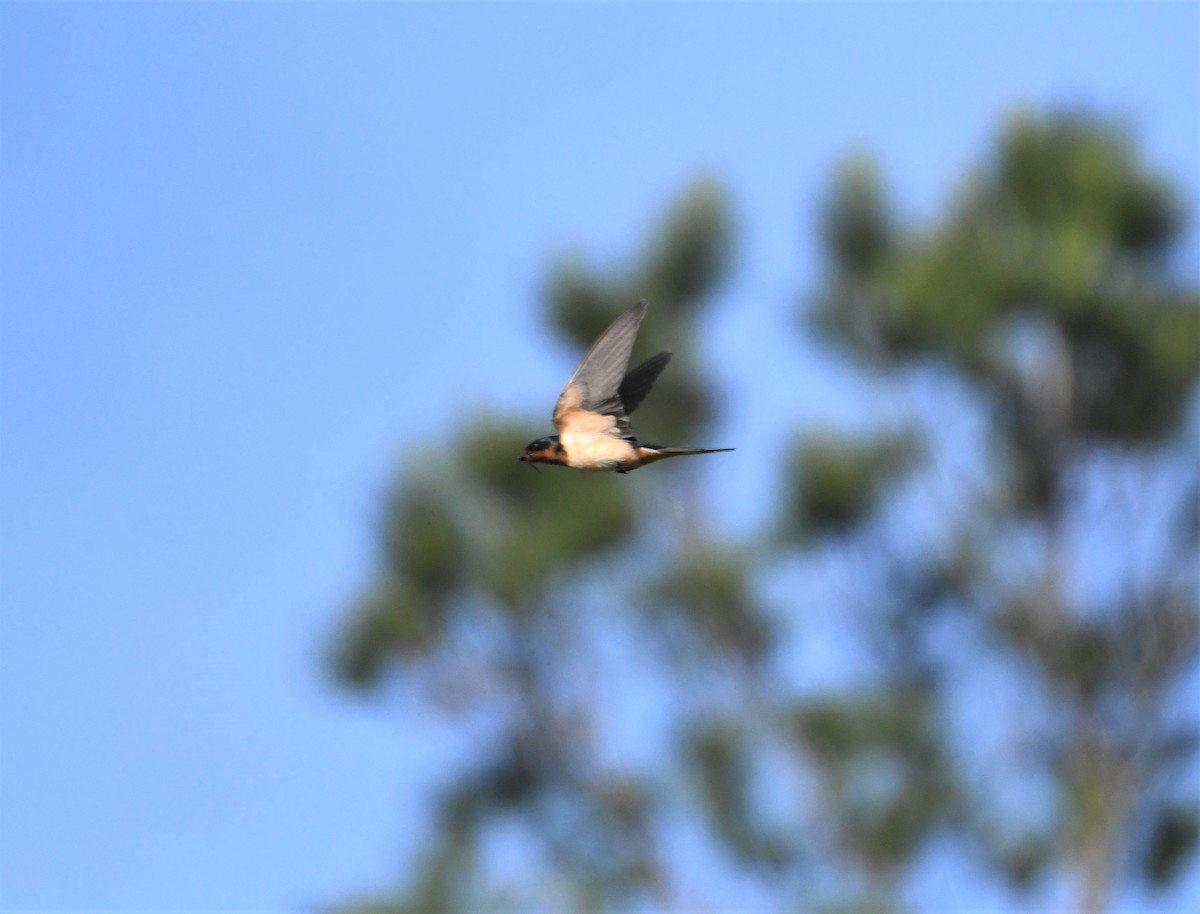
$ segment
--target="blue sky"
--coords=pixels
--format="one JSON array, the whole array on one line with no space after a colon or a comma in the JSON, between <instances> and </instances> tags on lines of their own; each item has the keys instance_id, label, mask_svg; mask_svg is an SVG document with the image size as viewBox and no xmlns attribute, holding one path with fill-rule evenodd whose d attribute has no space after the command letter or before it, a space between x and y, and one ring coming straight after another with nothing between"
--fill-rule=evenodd
<instances>
[{"instance_id":1,"label":"blue sky","mask_svg":"<svg viewBox=\"0 0 1200 914\"><path fill-rule=\"evenodd\" d=\"M730 401L718 439L741 440L766 428L780 379L803 394L799 418L821 420L849 407L843 378L788 337L788 316L814 273L813 207L839 154L856 147L875 151L906 213L930 214L1015 104L1086 106L1125 120L1148 157L1198 201L1199 18L1195 4L791 5L44 4L0 2L0 908L292 909L394 882L422 813L405 783L433 767L455 736L423 721L404 695L366 705L331 688L320 662L325 640L371 563L370 527L379 493L406 447L443 436L480 411L542 419L575 357L540 330L536 300L549 255L575 249L607 264L633 253L664 203L701 169L727 182L740 220L738 269L715 305L702 342ZM770 481L743 479L716 508L730 529L746 529L763 515ZM1185 269L1196 275L1195 231Z\"/></svg>"}]
</instances>

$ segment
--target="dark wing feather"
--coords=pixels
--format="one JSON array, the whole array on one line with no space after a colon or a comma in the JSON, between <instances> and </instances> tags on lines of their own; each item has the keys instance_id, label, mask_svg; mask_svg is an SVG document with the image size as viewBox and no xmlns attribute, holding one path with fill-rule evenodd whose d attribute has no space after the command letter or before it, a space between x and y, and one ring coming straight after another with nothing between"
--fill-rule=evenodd
<instances>
[{"instance_id":1,"label":"dark wing feather","mask_svg":"<svg viewBox=\"0 0 1200 914\"><path fill-rule=\"evenodd\" d=\"M579 393L579 406L588 411L616 417L619 421L625 418L625 410L618 392L625 374L636 337L647 308L647 301L641 300L617 317L593 344L574 371L565 387L575 386Z\"/></svg>"},{"instance_id":2,"label":"dark wing feather","mask_svg":"<svg viewBox=\"0 0 1200 914\"><path fill-rule=\"evenodd\" d=\"M627 415L634 412L652 388L658 376L670 361L672 354L669 350L656 354L629 371L621 382L618 393Z\"/></svg>"}]
</instances>

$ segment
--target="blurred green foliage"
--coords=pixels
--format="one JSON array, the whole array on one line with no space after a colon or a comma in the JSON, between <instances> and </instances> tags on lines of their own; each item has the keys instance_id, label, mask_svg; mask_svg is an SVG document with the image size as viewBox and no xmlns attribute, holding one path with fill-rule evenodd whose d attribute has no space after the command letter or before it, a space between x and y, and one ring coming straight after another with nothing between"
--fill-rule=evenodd
<instances>
[{"instance_id":1,"label":"blurred green foliage","mask_svg":"<svg viewBox=\"0 0 1200 914\"><path fill-rule=\"evenodd\" d=\"M678 557L673 564L665 564L647 589L645 601L647 612L653 614L675 613L689 629L699 634L704 644L720 653L753 661L762 657L772 640L770 626L756 598L751 577L751 567L743 555L733 551L718 551L711 546Z\"/></svg>"},{"instance_id":2,"label":"blurred green foliage","mask_svg":"<svg viewBox=\"0 0 1200 914\"><path fill-rule=\"evenodd\" d=\"M800 542L849 531L867 519L877 504L887 493L888 486L916 461L920 446L919 439L913 434L889 433L856 438L827 429L813 429L800 436L793 448L790 467L792 491L784 521L785 535Z\"/></svg>"},{"instance_id":3,"label":"blurred green foliage","mask_svg":"<svg viewBox=\"0 0 1200 914\"><path fill-rule=\"evenodd\" d=\"M736 719L726 719L698 725L689 732L684 759L696 774L699 793L713 827L728 851L742 863L777 870L790 864L796 852L782 837L769 831L759 819L751 792L754 782L750 761L755 747Z\"/></svg>"},{"instance_id":4,"label":"blurred green foliage","mask_svg":"<svg viewBox=\"0 0 1200 914\"><path fill-rule=\"evenodd\" d=\"M1200 818L1195 801L1185 805L1170 805L1159 810L1145 852L1145 857L1142 862L1149 880L1156 885L1168 884L1177 875L1186 859L1195 849L1200 832Z\"/></svg>"},{"instance_id":5,"label":"blurred green foliage","mask_svg":"<svg viewBox=\"0 0 1200 914\"><path fill-rule=\"evenodd\" d=\"M800 703L791 716L802 747L819 767L825 794L839 810L840 839L847 850L860 857L873 872L888 873L912 859L924 841L950 822L959 799L950 763L943 755L931 695L925 689L899 688L876 692L865 691L848 697L819 698Z\"/></svg>"},{"instance_id":6,"label":"blurred green foliage","mask_svg":"<svg viewBox=\"0 0 1200 914\"><path fill-rule=\"evenodd\" d=\"M1148 168L1120 128L1082 113L1012 117L988 158L966 175L937 219L917 226L897 212L869 155L851 155L835 170L820 218L824 271L801 311L801 322L879 387L857 429L795 427L774 510L761 535L739 544L709 528L707 507L689 470L631 477L531 470L513 458L545 425L479 420L460 429L451 460L417 452L401 469L380 513L377 568L333 640L331 664L343 683L369 691L390 675L427 692L429 712L485 727L473 757L438 779L432 831L398 891L345 906L345 911L678 908L695 899L688 875L697 838L731 882L749 875L778 909L897 910L908 878L936 841L1013 890L1034 890L1048 873L1075 881L1081 910L1102 912L1114 888L1171 884L1196 849L1196 713L1180 699L1200 647L1195 585L1197 464L1190 434L1200 363L1200 306L1170 269L1183 227L1183 205L1168 181ZM677 356L638 416L638 429L674 443L705 441L720 402L697 361L697 325L732 264L734 228L724 190L705 177L681 193L630 265L598 271L577 256L555 264L544 287L547 320L573 352L581 352L614 315L642 296L653 302L634 357L674 347ZM845 673L837 685L813 687L796 657L818 615L844 620L831 665ZM648 714L662 720L654 761L622 756L613 721ZM527 871L497 874L487 846L499 833L529 853ZM1043 785L1036 811L1001 801L1026 783ZM943 426L971 427L983 429L980 439L944 443ZM1017 747L991 757L973 744Z\"/></svg>"}]
</instances>

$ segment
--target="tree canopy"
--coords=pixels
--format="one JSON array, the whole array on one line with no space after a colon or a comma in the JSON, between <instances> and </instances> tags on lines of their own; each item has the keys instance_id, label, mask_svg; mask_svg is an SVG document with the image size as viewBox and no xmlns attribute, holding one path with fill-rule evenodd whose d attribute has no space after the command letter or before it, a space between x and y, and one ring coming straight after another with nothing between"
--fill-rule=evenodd
<instances>
[{"instance_id":1,"label":"tree canopy","mask_svg":"<svg viewBox=\"0 0 1200 914\"><path fill-rule=\"evenodd\" d=\"M904 910L913 874L935 853L952 856L1018 900L1054 875L1071 879L1081 911L1104 912L1115 892L1170 885L1190 861L1197 836L1195 707L1184 691L1197 672L1197 379L1200 362L1200 297L1178 277L1184 206L1168 179L1150 169L1118 126L1084 113L1015 116L927 224L897 212L870 157L850 156L833 173L821 216L822 274L797 307L799 332L824 341L871 384L867 428L795 426L785 467L738 466L732 473L778 472L776 512L756 535L737 541L707 521L714 498L687 466L622 476L530 470L513 459L542 423L494 419L464 426L450 464L411 457L381 511L376 571L342 621L330 655L338 678L367 693L393 681L474 735L478 751L430 794L436 825L396 891L347 902L346 910L688 908L737 884L773 909ZM637 352L673 348L677 357L639 413L637 426L668 442L706 441L723 405L691 340L735 263L736 233L727 190L709 178L694 181L673 205L634 262L610 273L575 260L554 264L543 289L547 324L580 353L610 319L639 297L652 301ZM835 686L807 681L800 664L817 625L834 633L827 662L843 672ZM521 873L497 871L495 841L523 847Z\"/></svg>"}]
</instances>

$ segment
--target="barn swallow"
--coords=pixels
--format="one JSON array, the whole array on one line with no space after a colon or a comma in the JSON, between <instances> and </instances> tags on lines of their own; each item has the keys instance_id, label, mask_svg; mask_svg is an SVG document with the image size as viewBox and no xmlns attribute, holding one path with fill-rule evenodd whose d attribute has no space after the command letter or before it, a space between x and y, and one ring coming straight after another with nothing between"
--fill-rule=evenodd
<instances>
[{"instance_id":1,"label":"barn swallow","mask_svg":"<svg viewBox=\"0 0 1200 914\"><path fill-rule=\"evenodd\" d=\"M627 370L637 333L647 309L647 301L641 300L615 319L593 344L576 368L559 396L553 414L553 423L559 434L534 440L526 448L518 460L531 463L551 463L579 469L625 473L649 463L671 457L729 451L734 448L712 449L662 446L641 442L633 435L629 417L643 400L672 356L670 351L659 352L631 370Z\"/></svg>"}]
</instances>

